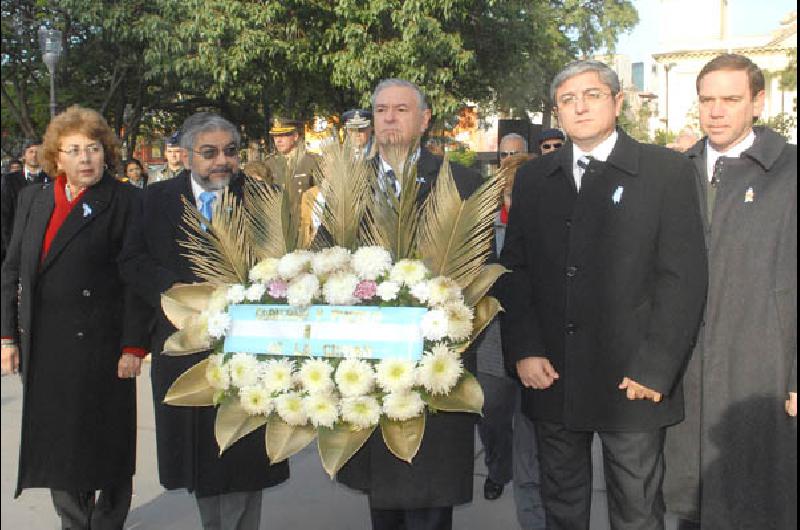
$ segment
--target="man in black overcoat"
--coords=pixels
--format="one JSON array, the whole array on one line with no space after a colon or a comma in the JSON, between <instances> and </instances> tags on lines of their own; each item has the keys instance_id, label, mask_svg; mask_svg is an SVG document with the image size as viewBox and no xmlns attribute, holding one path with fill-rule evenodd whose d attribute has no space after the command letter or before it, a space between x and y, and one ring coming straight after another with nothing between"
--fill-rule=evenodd
<instances>
[{"instance_id":1,"label":"man in black overcoat","mask_svg":"<svg viewBox=\"0 0 800 530\"><path fill-rule=\"evenodd\" d=\"M338 474L338 481L368 494L373 530L449 530L452 526L452 507L471 501L473 488L474 434L476 417L472 414L447 412L427 416L425 433L419 451L410 465L389 453L378 429ZM389 192L399 192L399 184L391 167L383 156L392 147L409 150L425 131L430 120L431 112L419 87L405 80L389 79L381 82L373 92L373 115L378 154L375 160L380 180ZM417 165L417 180L420 185L418 200L422 201L430 193L443 160L421 147L411 158ZM451 168L460 195L465 199L481 185L481 179L478 174L454 163ZM465 369L475 373L475 352L470 349L464 355Z\"/></svg>"},{"instance_id":2,"label":"man in black overcoat","mask_svg":"<svg viewBox=\"0 0 800 530\"><path fill-rule=\"evenodd\" d=\"M611 527L615 529L663 529L664 428L683 420L682 373L692 348L705 298L707 274L703 232L692 168L682 156L660 147L638 143L615 126L624 101L616 74L603 63L582 60L567 66L553 81L550 92L569 142L560 150L530 162L519 170L513 192L513 203L501 263L513 272L502 283L504 349L525 387L522 409L535 423L548 530L589 528L591 488L591 442L596 431L602 440Z\"/></svg>"},{"instance_id":3,"label":"man in black overcoat","mask_svg":"<svg viewBox=\"0 0 800 530\"><path fill-rule=\"evenodd\" d=\"M174 178L148 186L145 192L142 215L133 244L126 253L124 271L128 278L158 311L151 345L153 354L151 373L155 411L159 474L162 485L168 489L186 488L195 494L204 528L259 528L262 489L285 481L290 476L287 462L271 465L265 455L263 427L245 437L220 455L214 432L215 407L177 407L164 404L163 399L175 379L210 353L181 356L161 355L165 341L175 330L160 309L160 295L176 283L191 283L202 281L192 271L180 242L185 240L182 197L202 211L210 213L218 205L225 187L241 198L243 177L238 171L239 134L234 125L213 113L198 113L186 120L181 135L181 145L188 153L188 168Z\"/></svg>"}]
</instances>

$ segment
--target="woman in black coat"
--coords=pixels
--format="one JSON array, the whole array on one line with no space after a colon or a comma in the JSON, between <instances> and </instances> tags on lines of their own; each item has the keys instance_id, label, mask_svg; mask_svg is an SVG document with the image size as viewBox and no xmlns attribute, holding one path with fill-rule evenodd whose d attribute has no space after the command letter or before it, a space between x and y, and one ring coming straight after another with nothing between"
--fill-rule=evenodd
<instances>
[{"instance_id":1,"label":"woman in black coat","mask_svg":"<svg viewBox=\"0 0 800 530\"><path fill-rule=\"evenodd\" d=\"M50 121L44 140L44 164L49 174L57 175L54 183L26 188L20 195L11 242L2 269L2 369L4 373L21 371L24 390L20 455L16 496L25 488L48 487L64 528L122 528L130 505L132 477L135 465L136 417L135 377L139 375L147 331L145 306L122 285L117 262L132 215L138 206L137 190L116 181L104 168L119 161L118 141L100 113L75 106Z\"/></svg>"}]
</instances>

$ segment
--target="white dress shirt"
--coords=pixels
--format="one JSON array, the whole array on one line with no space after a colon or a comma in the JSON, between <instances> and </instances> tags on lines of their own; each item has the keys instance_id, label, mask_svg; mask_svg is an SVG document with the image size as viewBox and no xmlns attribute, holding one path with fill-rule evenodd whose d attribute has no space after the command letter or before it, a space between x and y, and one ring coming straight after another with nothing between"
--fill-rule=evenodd
<instances>
[{"instance_id":1,"label":"white dress shirt","mask_svg":"<svg viewBox=\"0 0 800 530\"><path fill-rule=\"evenodd\" d=\"M615 129L611 135L589 152L585 152L575 144L572 144L573 150L573 175L577 190L580 191L582 177L584 170L578 166L578 162L581 158L589 156L597 160L604 162L607 160L615 145L618 138L618 133Z\"/></svg>"},{"instance_id":2,"label":"white dress shirt","mask_svg":"<svg viewBox=\"0 0 800 530\"><path fill-rule=\"evenodd\" d=\"M720 152L713 148L708 139L706 140L707 154L706 160L707 168L707 177L710 182L714 173L714 169L717 161L721 156L733 158L738 158L741 154L752 146L755 140L755 134L752 128L749 134L737 144L730 148L725 152Z\"/></svg>"}]
</instances>

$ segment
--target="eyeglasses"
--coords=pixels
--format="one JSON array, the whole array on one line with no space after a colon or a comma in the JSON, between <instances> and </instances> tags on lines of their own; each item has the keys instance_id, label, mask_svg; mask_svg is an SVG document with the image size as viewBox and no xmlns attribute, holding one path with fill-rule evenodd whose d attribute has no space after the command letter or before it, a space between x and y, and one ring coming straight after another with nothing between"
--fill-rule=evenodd
<instances>
[{"instance_id":1,"label":"eyeglasses","mask_svg":"<svg viewBox=\"0 0 800 530\"><path fill-rule=\"evenodd\" d=\"M556 143L542 143L540 147L542 151L543 150L558 149L562 147L563 143L562 142L558 142Z\"/></svg>"},{"instance_id":2,"label":"eyeglasses","mask_svg":"<svg viewBox=\"0 0 800 530\"><path fill-rule=\"evenodd\" d=\"M212 160L218 157L221 151L225 157L232 158L238 156L238 147L235 145L230 145L221 149L217 147L211 146L204 147L199 150L195 150L194 152L199 154L204 160Z\"/></svg>"},{"instance_id":3,"label":"eyeglasses","mask_svg":"<svg viewBox=\"0 0 800 530\"><path fill-rule=\"evenodd\" d=\"M500 158L504 158L518 154L521 151L503 151L499 153Z\"/></svg>"},{"instance_id":4,"label":"eyeglasses","mask_svg":"<svg viewBox=\"0 0 800 530\"><path fill-rule=\"evenodd\" d=\"M102 146L98 144L91 144L82 149L78 145L73 145L65 149L59 149L58 151L65 154L69 157L74 158L78 157L83 152L90 156L95 155L102 152L103 150Z\"/></svg>"},{"instance_id":5,"label":"eyeglasses","mask_svg":"<svg viewBox=\"0 0 800 530\"><path fill-rule=\"evenodd\" d=\"M599 89L587 89L580 95L569 93L561 95L558 99L558 106L564 108L572 107L580 100L587 106L596 104L605 99L611 95L609 92L605 92Z\"/></svg>"}]
</instances>

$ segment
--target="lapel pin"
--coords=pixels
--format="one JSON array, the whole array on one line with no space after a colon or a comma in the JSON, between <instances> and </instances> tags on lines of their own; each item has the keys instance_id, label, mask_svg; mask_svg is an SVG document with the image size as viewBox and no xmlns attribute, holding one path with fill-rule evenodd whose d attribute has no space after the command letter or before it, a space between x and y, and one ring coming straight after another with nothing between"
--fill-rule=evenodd
<instances>
[{"instance_id":1,"label":"lapel pin","mask_svg":"<svg viewBox=\"0 0 800 530\"><path fill-rule=\"evenodd\" d=\"M619 204L621 200L624 191L623 186L618 186L615 190L612 196L612 202L615 204Z\"/></svg>"},{"instance_id":2,"label":"lapel pin","mask_svg":"<svg viewBox=\"0 0 800 530\"><path fill-rule=\"evenodd\" d=\"M92 213L92 209L89 204L85 203L82 204L83 208L83 217L85 218L91 215Z\"/></svg>"},{"instance_id":3,"label":"lapel pin","mask_svg":"<svg viewBox=\"0 0 800 530\"><path fill-rule=\"evenodd\" d=\"M750 203L754 201L754 196L755 196L754 192L753 187L749 187L746 191L744 201L746 203Z\"/></svg>"}]
</instances>

